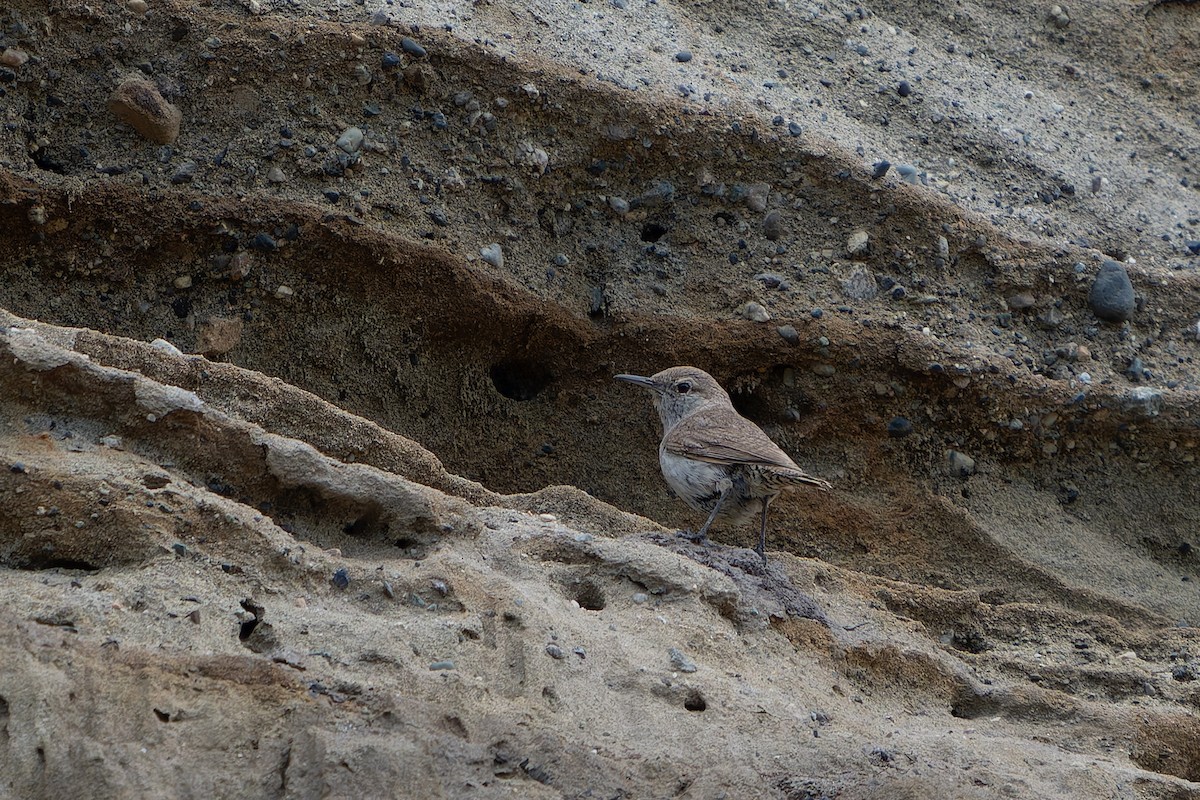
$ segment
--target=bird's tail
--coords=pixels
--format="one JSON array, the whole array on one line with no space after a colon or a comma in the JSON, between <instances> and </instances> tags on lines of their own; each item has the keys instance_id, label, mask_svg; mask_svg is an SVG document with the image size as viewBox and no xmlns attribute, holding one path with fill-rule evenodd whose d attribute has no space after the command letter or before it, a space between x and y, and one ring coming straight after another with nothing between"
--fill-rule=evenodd
<instances>
[{"instance_id":1,"label":"bird's tail","mask_svg":"<svg viewBox=\"0 0 1200 800\"><path fill-rule=\"evenodd\" d=\"M773 472L783 485L795 486L808 485L826 491L832 490L832 486L829 482L823 479L812 476L800 470L776 468Z\"/></svg>"}]
</instances>

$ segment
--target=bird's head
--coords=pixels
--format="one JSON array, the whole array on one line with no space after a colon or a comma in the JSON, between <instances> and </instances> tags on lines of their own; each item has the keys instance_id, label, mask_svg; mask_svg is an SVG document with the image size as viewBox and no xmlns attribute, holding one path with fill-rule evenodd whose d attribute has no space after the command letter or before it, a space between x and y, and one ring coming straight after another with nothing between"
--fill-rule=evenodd
<instances>
[{"instance_id":1,"label":"bird's head","mask_svg":"<svg viewBox=\"0 0 1200 800\"><path fill-rule=\"evenodd\" d=\"M649 377L627 374L615 375L616 379L637 385L649 390L665 430L669 430L683 418L701 408L716 403L729 405L729 396L711 375L699 368L688 366L678 366L669 368Z\"/></svg>"}]
</instances>

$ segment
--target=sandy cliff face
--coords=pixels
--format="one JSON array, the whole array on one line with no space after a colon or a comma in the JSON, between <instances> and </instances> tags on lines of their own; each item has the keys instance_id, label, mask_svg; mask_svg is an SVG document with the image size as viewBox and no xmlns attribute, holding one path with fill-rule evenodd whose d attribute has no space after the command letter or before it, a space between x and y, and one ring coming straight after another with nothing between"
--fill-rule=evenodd
<instances>
[{"instance_id":1,"label":"sandy cliff face","mask_svg":"<svg viewBox=\"0 0 1200 800\"><path fill-rule=\"evenodd\" d=\"M18 3L0 18L0 627L0 787L14 796L780 797L1193 797L1200 771L1195 708L1197 597L1200 204L1195 184L1199 16L1193 3L851 7L617 2L390 6L288 3ZM721 530L708 550L673 538L672 529L699 523L657 475L657 423L646 399L610 378L685 362L713 372L740 408L835 492L787 497L774 506L769 569L747 552L752 530Z\"/></svg>"}]
</instances>

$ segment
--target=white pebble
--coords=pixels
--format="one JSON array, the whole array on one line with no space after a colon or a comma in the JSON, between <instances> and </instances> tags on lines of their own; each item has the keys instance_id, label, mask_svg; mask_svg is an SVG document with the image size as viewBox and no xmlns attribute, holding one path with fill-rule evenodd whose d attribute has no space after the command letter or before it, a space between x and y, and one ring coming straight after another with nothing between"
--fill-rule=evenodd
<instances>
[{"instance_id":1,"label":"white pebble","mask_svg":"<svg viewBox=\"0 0 1200 800\"><path fill-rule=\"evenodd\" d=\"M499 243L492 243L480 249L480 257L487 263L497 268L502 268L504 264L504 257L502 248Z\"/></svg>"}]
</instances>

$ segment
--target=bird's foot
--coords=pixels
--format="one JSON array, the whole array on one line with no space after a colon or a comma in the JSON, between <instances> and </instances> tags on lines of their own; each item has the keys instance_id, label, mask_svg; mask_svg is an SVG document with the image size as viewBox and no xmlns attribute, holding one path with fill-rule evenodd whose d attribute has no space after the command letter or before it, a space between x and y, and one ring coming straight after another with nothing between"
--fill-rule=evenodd
<instances>
[{"instance_id":1,"label":"bird's foot","mask_svg":"<svg viewBox=\"0 0 1200 800\"><path fill-rule=\"evenodd\" d=\"M696 532L685 529L677 532L677 537L686 539L692 543L702 545L708 543L707 531L703 530Z\"/></svg>"}]
</instances>

